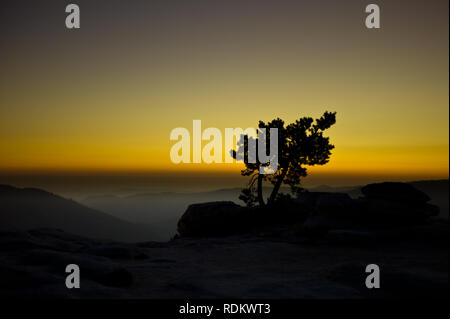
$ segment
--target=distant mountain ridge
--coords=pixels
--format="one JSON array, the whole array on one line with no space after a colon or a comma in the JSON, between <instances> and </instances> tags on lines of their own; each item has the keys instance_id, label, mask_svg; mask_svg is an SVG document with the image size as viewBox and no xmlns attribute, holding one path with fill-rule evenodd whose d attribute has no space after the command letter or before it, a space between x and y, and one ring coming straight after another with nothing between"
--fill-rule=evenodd
<instances>
[{"instance_id":1,"label":"distant mountain ridge","mask_svg":"<svg viewBox=\"0 0 450 319\"><path fill-rule=\"evenodd\" d=\"M196 203L216 201L232 201L243 206L243 202L238 199L241 189L239 188L228 188L204 192L182 193L172 192L150 193L140 193L121 197L112 195L94 196L85 198L82 203L86 205L109 213L115 216L134 222L141 223L150 223L160 225L159 229L166 229L171 233L176 232L176 222L181 216L190 204ZM421 181L411 182L414 186L428 194L432 198L431 202L439 206L441 210L441 217L448 218L448 180L433 180L429 181ZM360 191L362 185L347 187L349 186L335 187L324 185L309 188L308 191L319 192L329 192L348 193L351 197L356 198L362 195ZM264 187L263 192L266 197L270 194L271 189L268 187ZM287 193L290 191L285 186L281 191Z\"/></svg>"},{"instance_id":2,"label":"distant mountain ridge","mask_svg":"<svg viewBox=\"0 0 450 319\"><path fill-rule=\"evenodd\" d=\"M175 234L177 221L190 204L214 201L233 201L242 205L238 198L241 189L237 188L223 189L213 191L196 193L173 193L169 192L136 194L122 197L112 195L96 196L89 197L79 203L37 188L21 188L5 185L0 185L0 230L25 230L33 228L57 228L69 232L93 238L105 238L124 241L168 240ZM448 191L449 180L413 181L412 185L426 193L432 198L431 203L439 206L441 211L440 217L448 219L449 198ZM334 187L324 185L308 189L312 191L339 192L348 194L352 197L357 197L361 195L360 186L348 187ZM265 197L269 194L271 188L264 188ZM283 192L288 192L289 188L284 188Z\"/></svg>"},{"instance_id":3,"label":"distant mountain ridge","mask_svg":"<svg viewBox=\"0 0 450 319\"><path fill-rule=\"evenodd\" d=\"M26 230L34 228L56 228L77 234L94 238L103 238L127 241L143 240L150 236L146 232L145 227L137 225L102 212L98 210L86 207L76 202L45 191L40 189L32 188L18 188L7 185L0 185L0 230Z\"/></svg>"}]
</instances>

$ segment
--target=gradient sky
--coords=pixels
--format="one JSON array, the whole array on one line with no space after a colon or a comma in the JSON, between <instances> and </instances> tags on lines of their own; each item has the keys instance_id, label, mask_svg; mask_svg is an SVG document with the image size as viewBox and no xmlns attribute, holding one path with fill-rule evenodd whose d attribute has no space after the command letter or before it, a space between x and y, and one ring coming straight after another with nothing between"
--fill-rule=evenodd
<instances>
[{"instance_id":1,"label":"gradient sky","mask_svg":"<svg viewBox=\"0 0 450 319\"><path fill-rule=\"evenodd\" d=\"M381 7L381 30L367 30L364 25L366 1L229 1L110 1L76 1L81 9L81 30L65 30L65 1L2 1L0 13L0 173L73 172L166 172L189 171L215 172L236 170L236 165L212 164L175 165L170 162L170 131L177 126L192 129L192 120L201 119L204 128L247 127L278 117L290 122L301 116L319 116L326 110L337 112L337 125L328 131L336 148L328 165L311 170L320 174L339 176L383 176L407 179L448 178L449 152L448 1L373 1Z\"/></svg>"}]
</instances>

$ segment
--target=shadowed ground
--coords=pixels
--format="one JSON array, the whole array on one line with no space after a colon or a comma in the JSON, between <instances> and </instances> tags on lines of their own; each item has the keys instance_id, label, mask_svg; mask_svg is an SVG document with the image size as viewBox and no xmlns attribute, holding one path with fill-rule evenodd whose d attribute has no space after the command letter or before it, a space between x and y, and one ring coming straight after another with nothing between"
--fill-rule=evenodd
<instances>
[{"instance_id":1,"label":"shadowed ground","mask_svg":"<svg viewBox=\"0 0 450 319\"><path fill-rule=\"evenodd\" d=\"M357 298L378 297L382 298L423 297L448 297L448 223L438 223L427 229L417 229L413 237L397 243L342 243L338 245L324 239L316 241L293 235L290 229L280 229L256 234L206 239L179 239L166 243L156 243L126 244L91 240L54 230L44 229L27 232L0 233L1 252L0 257L0 297L63 298L306 298ZM365 266L371 263L377 263L381 269L381 290L368 290L365 286ZM65 266L70 263L79 264L81 271L81 289L65 289ZM432 231L436 236L426 242L412 239Z\"/></svg>"}]
</instances>

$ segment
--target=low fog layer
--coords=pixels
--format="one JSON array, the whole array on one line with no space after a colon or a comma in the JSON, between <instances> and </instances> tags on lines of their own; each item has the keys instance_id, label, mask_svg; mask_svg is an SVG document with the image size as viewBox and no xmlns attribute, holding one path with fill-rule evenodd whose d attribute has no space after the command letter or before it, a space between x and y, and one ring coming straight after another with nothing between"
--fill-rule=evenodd
<instances>
[{"instance_id":1,"label":"low fog layer","mask_svg":"<svg viewBox=\"0 0 450 319\"><path fill-rule=\"evenodd\" d=\"M233 201L238 204L244 204L238 199L240 192L240 188L233 188L207 192L185 193L166 192L160 193L145 193L126 196L109 195L97 196L89 196L82 200L74 201L41 189L29 188L17 188L12 186L0 185L0 229L8 231L15 230L26 230L36 228L55 228L76 234L96 238L102 238L120 241L166 241L173 237L176 233L177 222L190 204L217 201ZM441 217L448 219L449 200L448 195L448 180L434 181L412 182L414 186L428 194L432 199L431 203L440 207ZM340 192L347 193L352 197L360 196L359 187L336 187L323 186L309 189L311 191ZM265 189L266 197L270 189ZM287 188L282 191L287 192Z\"/></svg>"},{"instance_id":2,"label":"low fog layer","mask_svg":"<svg viewBox=\"0 0 450 319\"><path fill-rule=\"evenodd\" d=\"M241 190L236 188L207 192L185 193L166 192L162 193L147 193L121 197L112 195L96 196L88 197L81 201L85 205L108 213L114 216L134 223L151 225L152 234L153 240L167 240L176 233L176 224L178 220L190 204L195 203L218 201L232 201L243 206L243 203L238 199ZM441 211L441 217L448 219L449 200L448 195L448 180L434 181L412 182L414 186L428 194L432 199L431 203L438 205ZM309 189L312 191L337 192L347 193L354 198L360 196L359 186L349 187L331 187L326 185ZM270 189L268 187L265 191L265 197L269 194ZM288 189L284 189L283 192L288 192Z\"/></svg>"}]
</instances>

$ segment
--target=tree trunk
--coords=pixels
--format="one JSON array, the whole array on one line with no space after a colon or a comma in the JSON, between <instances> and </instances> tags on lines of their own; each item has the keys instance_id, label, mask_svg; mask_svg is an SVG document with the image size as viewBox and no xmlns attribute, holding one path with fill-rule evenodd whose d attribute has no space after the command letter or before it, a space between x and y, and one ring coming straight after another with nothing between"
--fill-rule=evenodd
<instances>
[{"instance_id":1,"label":"tree trunk","mask_svg":"<svg viewBox=\"0 0 450 319\"><path fill-rule=\"evenodd\" d=\"M281 173L281 174L278 178L276 183L269 198L268 203L271 204L274 202L279 190L281 186L282 182L287 174L288 168L284 168Z\"/></svg>"},{"instance_id":2,"label":"tree trunk","mask_svg":"<svg viewBox=\"0 0 450 319\"><path fill-rule=\"evenodd\" d=\"M259 204L261 207L265 206L265 203L263 197L262 186L263 176L259 173L258 172L257 189L257 196Z\"/></svg>"}]
</instances>

